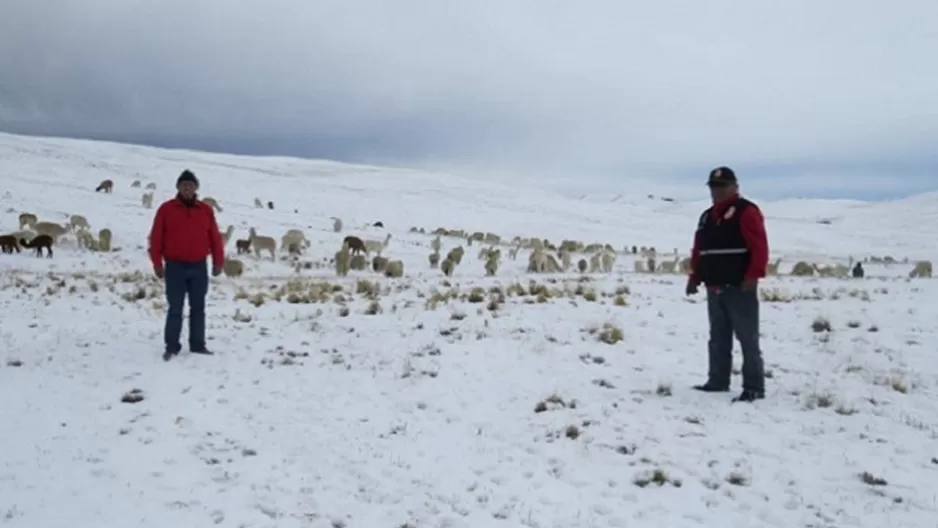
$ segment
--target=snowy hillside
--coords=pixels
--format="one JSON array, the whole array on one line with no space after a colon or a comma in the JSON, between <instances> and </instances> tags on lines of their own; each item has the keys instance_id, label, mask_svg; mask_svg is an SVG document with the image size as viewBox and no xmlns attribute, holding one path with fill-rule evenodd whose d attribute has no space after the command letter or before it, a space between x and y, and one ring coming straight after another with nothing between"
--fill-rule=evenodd
<instances>
[{"instance_id":1,"label":"snowy hillside","mask_svg":"<svg viewBox=\"0 0 938 528\"><path fill-rule=\"evenodd\" d=\"M613 201L504 184L498 186L437 174L287 158L250 158L81 141L0 135L0 234L16 231L22 211L56 223L82 213L96 231L112 229L114 253L87 252L67 234L50 260L25 253L0 255L0 425L0 526L9 527L490 527L933 527L938 509L938 307L934 280L906 278L915 260L936 259L934 194L891 203L762 201L781 273L762 284L763 347L771 377L765 402L730 405L728 395L704 395L689 389L706 375L706 309L702 296L685 299L681 274L634 272L635 255L619 253L612 273L526 274L527 249L511 260L506 245L496 277L486 277L474 243L450 280L426 263L433 237L410 228L492 231L508 241L516 236L657 247L666 262L674 248L685 254L707 190L698 202L663 202L654 188ZM172 196L175 177L186 167L201 177L203 194L219 200L219 223L244 239L250 227L278 239L287 229L302 228L312 243L295 270L284 252L275 260L246 256L244 277L214 279L208 307L210 345L218 355L160 360L164 304L160 284L152 277L144 249L152 214L131 182L156 183L156 202ZM405 263L405 278L389 279L365 270L338 279L327 261L347 233L377 240L392 235L384 254ZM886 254L897 264L868 263L866 279L794 277L788 274L797 259L824 266ZM104 178L115 183L112 195L93 191ZM443 253L466 240L443 236ZM333 233L331 216L343 219L344 231Z\"/></svg>"}]
</instances>

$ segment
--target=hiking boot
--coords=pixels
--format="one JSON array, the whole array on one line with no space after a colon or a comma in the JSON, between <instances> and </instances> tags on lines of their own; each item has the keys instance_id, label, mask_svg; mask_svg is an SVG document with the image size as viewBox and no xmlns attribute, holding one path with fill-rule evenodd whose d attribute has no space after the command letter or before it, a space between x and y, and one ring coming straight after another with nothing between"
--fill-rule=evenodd
<instances>
[{"instance_id":1,"label":"hiking boot","mask_svg":"<svg viewBox=\"0 0 938 528\"><path fill-rule=\"evenodd\" d=\"M191 354L208 355L213 355L214 353L206 348L203 348L199 349L194 349L190 350Z\"/></svg>"},{"instance_id":2,"label":"hiking boot","mask_svg":"<svg viewBox=\"0 0 938 528\"><path fill-rule=\"evenodd\" d=\"M166 349L162 357L164 361L168 361L179 354L179 350Z\"/></svg>"},{"instance_id":3,"label":"hiking boot","mask_svg":"<svg viewBox=\"0 0 938 528\"><path fill-rule=\"evenodd\" d=\"M740 402L749 402L749 403L764 399L765 395L764 391L747 390L743 390L739 396L735 397L732 401L733 403Z\"/></svg>"},{"instance_id":4,"label":"hiking boot","mask_svg":"<svg viewBox=\"0 0 938 528\"><path fill-rule=\"evenodd\" d=\"M708 383L693 386L693 389L698 391L712 393L725 392L729 392L729 387L713 384L708 382Z\"/></svg>"}]
</instances>

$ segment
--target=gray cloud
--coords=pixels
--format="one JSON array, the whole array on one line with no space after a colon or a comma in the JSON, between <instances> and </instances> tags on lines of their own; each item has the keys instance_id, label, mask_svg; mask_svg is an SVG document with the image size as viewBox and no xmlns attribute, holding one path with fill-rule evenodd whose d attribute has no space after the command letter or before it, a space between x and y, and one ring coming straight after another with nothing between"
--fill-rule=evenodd
<instances>
[{"instance_id":1,"label":"gray cloud","mask_svg":"<svg viewBox=\"0 0 938 528\"><path fill-rule=\"evenodd\" d=\"M615 0L572 2L565 0L238 0L5 0L0 3L0 129L16 132L75 135L247 152L307 155L404 163L475 164L536 173L670 177L724 163L745 167L797 166L802 180L841 176L851 167L913 159L938 170L938 71L930 65L938 54L938 2L925 0L890 3L874 0L793 0L771 4L723 0L631 4Z\"/></svg>"}]
</instances>

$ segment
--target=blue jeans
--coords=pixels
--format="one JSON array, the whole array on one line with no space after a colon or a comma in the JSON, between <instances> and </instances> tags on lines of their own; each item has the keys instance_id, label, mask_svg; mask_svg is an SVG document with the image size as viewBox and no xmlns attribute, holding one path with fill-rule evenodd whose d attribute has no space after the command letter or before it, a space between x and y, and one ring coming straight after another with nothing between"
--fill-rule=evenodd
<instances>
[{"instance_id":1,"label":"blue jeans","mask_svg":"<svg viewBox=\"0 0 938 528\"><path fill-rule=\"evenodd\" d=\"M759 297L757 291L744 291L737 287L728 286L716 291L708 291L707 296L708 311L710 326L709 353L709 385L729 388L733 361L732 351L734 333L741 346L743 362L742 369L743 389L761 392L765 390L765 376L759 336Z\"/></svg>"},{"instance_id":2,"label":"blue jeans","mask_svg":"<svg viewBox=\"0 0 938 528\"><path fill-rule=\"evenodd\" d=\"M190 350L200 351L205 349L205 299L208 291L209 281L208 269L206 261L193 263L173 261L166 261L164 268L165 289L168 308L164 332L164 340L167 351L177 352L181 350L180 340L182 328L183 305L187 296L189 304L189 340Z\"/></svg>"}]
</instances>

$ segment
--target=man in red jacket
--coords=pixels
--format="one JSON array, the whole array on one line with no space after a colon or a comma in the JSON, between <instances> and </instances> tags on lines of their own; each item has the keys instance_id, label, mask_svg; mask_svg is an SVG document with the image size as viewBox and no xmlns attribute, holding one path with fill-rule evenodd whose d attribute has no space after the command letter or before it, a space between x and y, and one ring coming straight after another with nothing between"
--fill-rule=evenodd
<instances>
[{"instance_id":1,"label":"man in red jacket","mask_svg":"<svg viewBox=\"0 0 938 528\"><path fill-rule=\"evenodd\" d=\"M166 362L181 351L180 338L181 334L183 305L187 296L189 304L189 343L191 353L209 355L213 353L206 348L205 329L205 299L208 291L209 281L206 259L210 254L213 262L212 275L217 277L221 272L224 261L224 247L212 207L197 199L199 181L192 172L185 170L177 180L177 196L162 204L156 213L149 239L150 245L149 252L155 274L164 281L168 308L164 332L165 351L163 357Z\"/></svg>"},{"instance_id":2,"label":"man in red jacket","mask_svg":"<svg viewBox=\"0 0 938 528\"><path fill-rule=\"evenodd\" d=\"M743 360L743 392L732 401L751 402L765 398L764 368L759 339L759 310L758 281L765 276L769 253L763 215L755 204L739 195L738 181L735 174L729 167L720 167L711 171L708 182L713 203L700 217L695 236L691 259L691 270L686 289L686 295L696 294L701 283L706 286L710 330L709 347L709 373L707 382L694 388L706 392L726 392L730 390L733 340L734 332L741 345Z\"/></svg>"}]
</instances>

